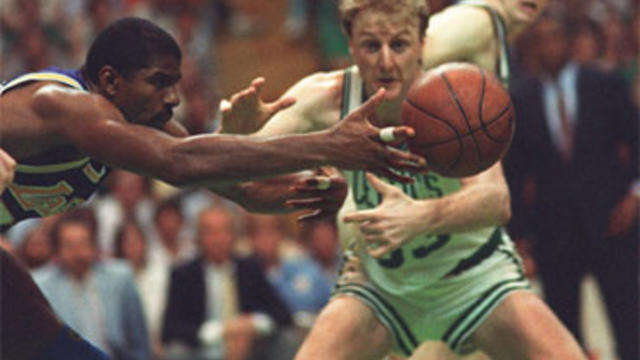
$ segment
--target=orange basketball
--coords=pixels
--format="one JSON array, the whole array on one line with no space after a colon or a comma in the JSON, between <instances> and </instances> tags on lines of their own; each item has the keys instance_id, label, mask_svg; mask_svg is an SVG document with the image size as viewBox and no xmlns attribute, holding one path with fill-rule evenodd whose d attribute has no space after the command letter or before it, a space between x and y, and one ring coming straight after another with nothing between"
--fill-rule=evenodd
<instances>
[{"instance_id":1,"label":"orange basketball","mask_svg":"<svg viewBox=\"0 0 640 360\"><path fill-rule=\"evenodd\" d=\"M448 63L430 70L422 75L412 84L402 105L402 119L404 124L415 129L415 137L407 141L410 151L423 156L431 170L444 176L453 177L464 177L476 174L490 167L504 155L510 146L515 129L515 114L509 94L494 75L473 64L463 63Z\"/></svg>"}]
</instances>

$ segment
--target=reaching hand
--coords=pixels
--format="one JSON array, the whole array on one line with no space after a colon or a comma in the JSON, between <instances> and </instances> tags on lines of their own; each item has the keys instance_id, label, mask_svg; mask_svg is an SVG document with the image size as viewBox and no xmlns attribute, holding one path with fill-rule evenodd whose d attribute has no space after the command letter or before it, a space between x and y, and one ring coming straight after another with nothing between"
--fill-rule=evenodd
<instances>
[{"instance_id":1,"label":"reaching hand","mask_svg":"<svg viewBox=\"0 0 640 360\"><path fill-rule=\"evenodd\" d=\"M389 168L414 172L421 172L426 171L426 162L422 157L390 147L388 143L406 140L414 135L414 131L411 127L402 126L380 129L372 125L369 120L375 115L376 108L384 99L384 89L380 89L376 94L331 129L331 137L332 145L336 150L335 159L331 159L331 163L343 169L364 169L394 180L407 183L413 180L409 177L397 174Z\"/></svg>"},{"instance_id":2,"label":"reaching hand","mask_svg":"<svg viewBox=\"0 0 640 360\"><path fill-rule=\"evenodd\" d=\"M229 134L249 134L258 130L276 113L281 110L291 106L295 103L295 99L290 97L282 97L275 101L270 103L264 102L261 98L261 92L265 82L265 78L259 77L252 81L249 87L231 96L230 100L223 99L220 104L220 110L222 115L221 132Z\"/></svg>"},{"instance_id":3,"label":"reaching hand","mask_svg":"<svg viewBox=\"0 0 640 360\"><path fill-rule=\"evenodd\" d=\"M17 164L15 160L7 153L4 150L0 149L0 193L2 193L8 184L12 182L14 177Z\"/></svg>"},{"instance_id":4,"label":"reaching hand","mask_svg":"<svg viewBox=\"0 0 640 360\"><path fill-rule=\"evenodd\" d=\"M299 209L312 209L312 211L298 217L298 221L306 221L319 219L335 215L342 205L347 194L348 190L346 179L340 173L336 168L318 168L312 176L301 180L291 187L300 198L291 199L286 201L286 205L292 207Z\"/></svg>"},{"instance_id":5,"label":"reaching hand","mask_svg":"<svg viewBox=\"0 0 640 360\"><path fill-rule=\"evenodd\" d=\"M343 220L347 223L358 223L362 235L368 252L373 258L379 258L401 246L419 234L425 231L420 227L423 222L416 207L416 202L405 194L398 188L385 183L368 172L367 180L382 196L382 201L378 207L372 209L357 211L345 216Z\"/></svg>"}]
</instances>

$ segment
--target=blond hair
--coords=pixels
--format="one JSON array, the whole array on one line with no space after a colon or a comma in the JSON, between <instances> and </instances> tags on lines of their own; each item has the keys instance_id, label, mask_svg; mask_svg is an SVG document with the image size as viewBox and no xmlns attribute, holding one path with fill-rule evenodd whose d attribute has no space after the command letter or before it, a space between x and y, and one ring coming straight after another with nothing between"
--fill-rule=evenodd
<instances>
[{"instance_id":1,"label":"blond hair","mask_svg":"<svg viewBox=\"0 0 640 360\"><path fill-rule=\"evenodd\" d=\"M420 36L424 36L430 14L428 0L340 0L339 5L339 13L341 26L346 35L350 37L352 34L353 21L360 12L367 9L374 9L382 11L388 14L402 15L410 19L417 17L419 21L419 32Z\"/></svg>"}]
</instances>

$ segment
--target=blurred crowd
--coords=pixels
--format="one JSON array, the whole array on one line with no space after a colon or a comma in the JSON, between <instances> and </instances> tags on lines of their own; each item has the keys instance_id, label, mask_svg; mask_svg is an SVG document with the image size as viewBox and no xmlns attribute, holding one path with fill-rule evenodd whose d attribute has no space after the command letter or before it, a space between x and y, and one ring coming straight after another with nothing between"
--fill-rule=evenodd
<instances>
[{"instance_id":1,"label":"blurred crowd","mask_svg":"<svg viewBox=\"0 0 640 360\"><path fill-rule=\"evenodd\" d=\"M338 270L339 248L335 226L330 219L298 226L292 216L252 215L207 191L179 190L125 171L113 171L101 192L89 205L61 216L23 222L1 236L3 240L29 268L54 307L70 325L118 359L146 359L150 351L155 359L290 359L316 315L328 299ZM180 88L182 102L175 114L193 134L215 130L218 104L223 94L215 78L219 72L215 43L221 37L261 36L263 24L258 14L248 14L232 0L4 0L0 17L0 80L49 66L76 67L82 64L86 50L94 35L113 20L128 15L148 17L172 32L184 50ZM630 97L637 110L640 105L640 83L638 57L640 49L640 15L636 0L568 0L551 2L550 11L565 14L562 21L570 26L565 47L569 57L559 60L559 72L568 64L578 64L621 79L620 94L595 94L594 102L607 97ZM632 124L623 124L615 130L624 135L605 144L624 181L598 185L624 187L601 216L602 227L586 226L594 223L588 216L567 220L574 227L562 236L593 237L595 242L623 238L632 245L612 247L631 254L636 273L633 278L637 314L637 202L621 204L629 191L638 196L637 149L637 116ZM514 196L514 218L511 228L524 256L531 277L560 265L537 255L546 234L540 230L537 205L548 201L542 194L547 178L525 172L522 165L536 162L525 156L542 156L525 147L528 140L515 137L514 146L520 153L507 159L507 174ZM336 0L290 0L281 31L283 41L295 42L311 35L315 41L319 70L349 64L346 42L337 25ZM514 98L532 86L531 78L543 84L551 75L544 56L554 48L540 48L544 30L530 30L514 48ZM539 171L562 172L568 179L588 175L572 170L589 168L593 163L576 161L559 162L558 168ZM595 195L582 192L574 198L564 198L557 208ZM569 281L578 282L584 271L598 271L584 266ZM431 1L435 11L453 1ZM596 130L612 131L604 117ZM517 113L534 111L516 101ZM560 214L581 212L575 207L567 206ZM611 288L611 296L627 296ZM580 90L573 103L582 103ZM607 258L620 266L614 254ZM591 257L584 261L598 265Z\"/></svg>"}]
</instances>

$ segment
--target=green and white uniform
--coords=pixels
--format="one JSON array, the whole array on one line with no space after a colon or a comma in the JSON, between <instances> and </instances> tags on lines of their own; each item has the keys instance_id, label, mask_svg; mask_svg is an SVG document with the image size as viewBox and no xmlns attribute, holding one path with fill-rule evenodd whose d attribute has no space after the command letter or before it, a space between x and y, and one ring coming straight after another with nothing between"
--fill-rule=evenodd
<instances>
[{"instance_id":1,"label":"green and white uniform","mask_svg":"<svg viewBox=\"0 0 640 360\"><path fill-rule=\"evenodd\" d=\"M454 351L463 352L474 349L468 338L495 307L509 292L528 288L528 283L524 277L520 260L509 237L501 227L494 226L470 232L432 236L424 235L418 236L381 259L374 259L365 252L356 225L339 223L342 246L346 251L353 252L360 258L368 283L341 281L336 287L335 294L346 294L358 297L372 308L376 315L392 334L397 350L409 356L421 342L429 340L444 340ZM458 179L444 177L433 173L413 175L415 182L411 184L391 183L403 189L404 193L416 199L437 198L457 191L461 185ZM350 189L339 217L357 210L375 208L381 201L380 194L367 182L363 171L346 171ZM345 70L342 103L342 117L363 103L363 83L356 69L352 67Z\"/></svg>"}]
</instances>

